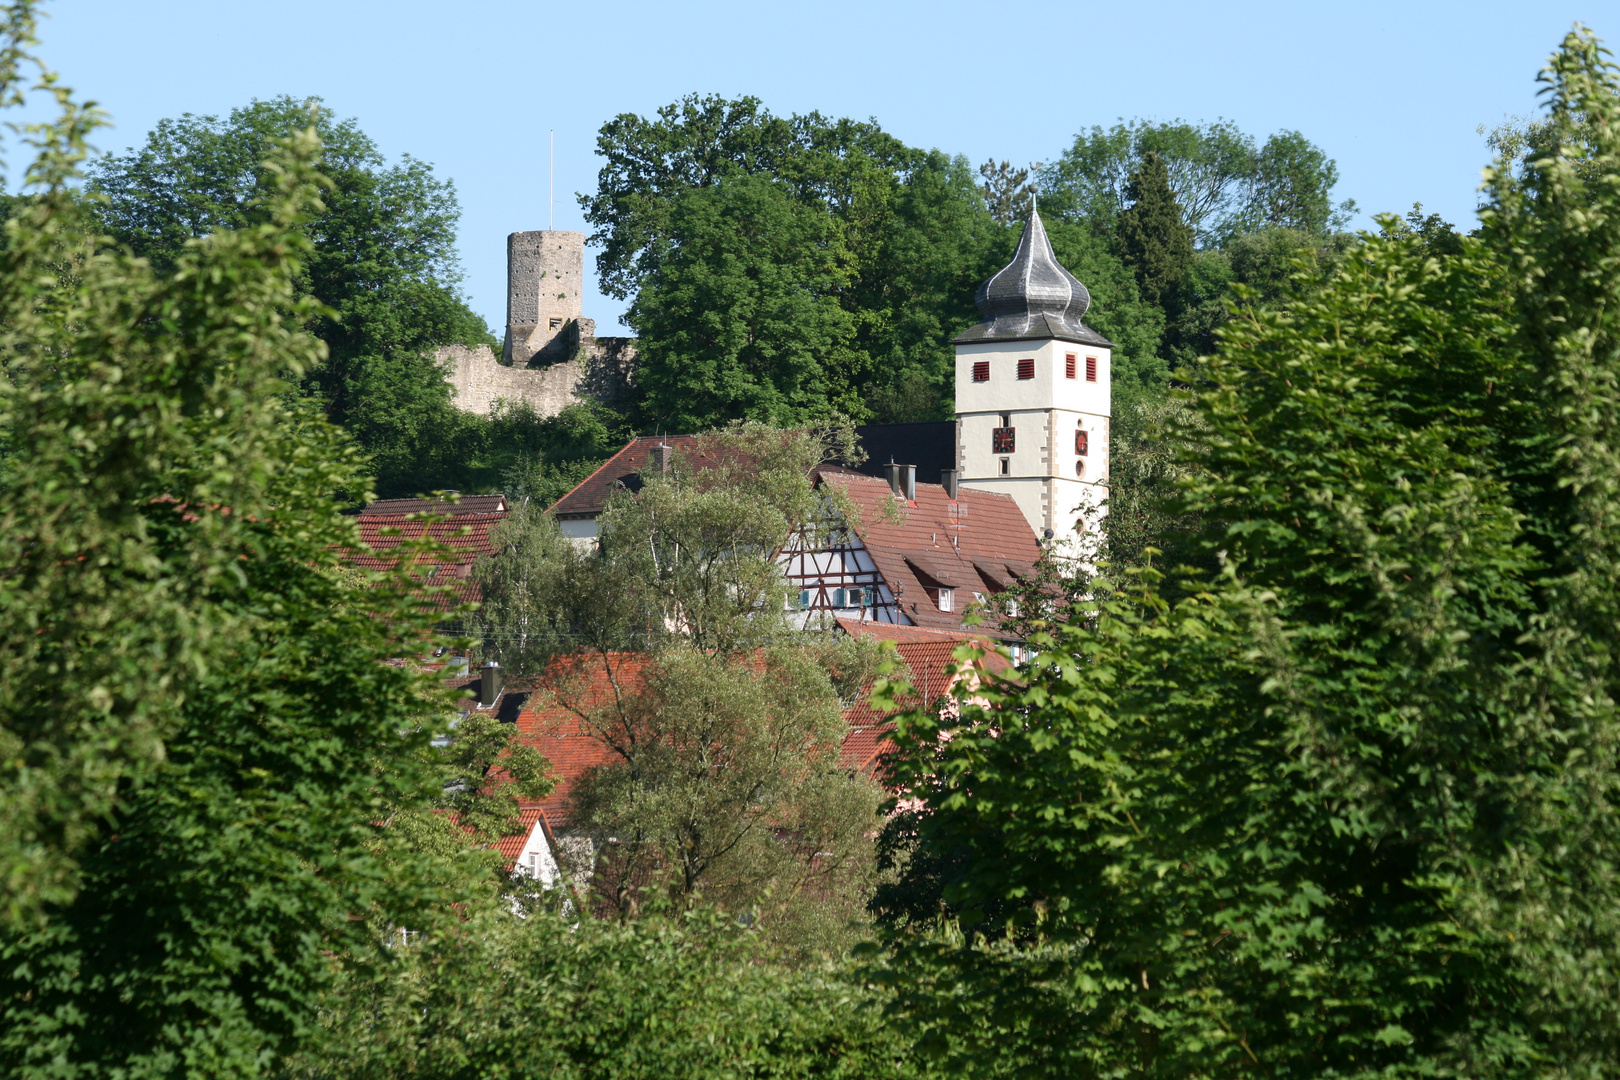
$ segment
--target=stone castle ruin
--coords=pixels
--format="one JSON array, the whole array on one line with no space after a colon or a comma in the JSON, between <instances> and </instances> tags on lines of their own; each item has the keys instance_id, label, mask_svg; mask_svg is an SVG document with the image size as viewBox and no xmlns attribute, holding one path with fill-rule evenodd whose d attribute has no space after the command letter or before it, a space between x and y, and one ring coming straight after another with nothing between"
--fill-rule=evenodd
<instances>
[{"instance_id":1,"label":"stone castle ruin","mask_svg":"<svg viewBox=\"0 0 1620 1080\"><path fill-rule=\"evenodd\" d=\"M508 291L505 343L501 357L489 346L442 346L436 354L452 387L457 408L488 415L497 400L528 403L542 416L553 416L571 403L592 401L613 405L627 395L636 353L634 338L595 336L595 321L582 316L585 235L577 231L547 231L516 232L508 236Z\"/></svg>"}]
</instances>

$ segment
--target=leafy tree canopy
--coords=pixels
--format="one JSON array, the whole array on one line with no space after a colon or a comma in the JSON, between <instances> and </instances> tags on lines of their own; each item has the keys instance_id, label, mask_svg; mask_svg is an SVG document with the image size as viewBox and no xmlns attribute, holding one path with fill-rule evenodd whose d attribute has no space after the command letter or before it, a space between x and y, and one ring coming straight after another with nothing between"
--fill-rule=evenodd
<instances>
[{"instance_id":1,"label":"leafy tree canopy","mask_svg":"<svg viewBox=\"0 0 1620 1080\"><path fill-rule=\"evenodd\" d=\"M1389 217L1325 278L1303 273L1278 306L1241 309L1198 378L1179 437L1189 469L1172 509L1193 515L1209 565L1123 575L1052 632L1039 662L962 700L960 718L908 718L908 779L928 810L917 821L923 879L895 893L894 916L943 927L905 943L890 974L926 1044L963 1076L1017 1067L1038 1075L1206 1075L1257 1068L1279 1076L1613 1075L1620 919L1613 803L1619 793L1614 635L1620 582L1615 476L1620 474L1616 249L1620 251L1620 75L1591 35L1572 33L1544 76L1550 106L1543 155L1490 170L1484 229L1437 259L1428 236Z\"/></svg>"},{"instance_id":2,"label":"leafy tree canopy","mask_svg":"<svg viewBox=\"0 0 1620 1080\"><path fill-rule=\"evenodd\" d=\"M271 145L249 221L181 248L163 269L101 246L78 189L87 138L99 123L47 74L33 88L54 93L62 116L36 130L39 147L0 256L0 427L7 447L0 489L0 806L7 826L0 840L0 1071L19 1077L261 1076L311 1035L322 995L347 961L379 963L383 931L400 923L429 925L445 899L376 823L435 794L419 753L444 699L397 657L422 639L432 621L404 577L374 575L363 592L336 566L339 550L358 541L332 492L364 489L363 460L345 434L288 392L288 382L320 364L325 349L302 328L321 314L298 284L312 249L307 227L321 213L318 138L307 129ZM0 102L20 105L36 17L32 3L10 4L0 20Z\"/></svg>"},{"instance_id":3,"label":"leafy tree canopy","mask_svg":"<svg viewBox=\"0 0 1620 1080\"><path fill-rule=\"evenodd\" d=\"M323 361L309 365L301 379L320 398L330 419L350 429L375 458L380 484L388 491L410 490L416 473L433 472L434 445L444 443L464 421L451 407L448 387L433 355L438 345L494 341L461 297L454 245L459 209L451 182L434 177L431 166L408 156L390 165L353 119L339 121L316 100L285 96L235 109L225 118L188 115L159 122L141 147L93 161L87 170L101 228L161 272L172 272L187 242L221 229L251 227L265 221L264 196L277 181L262 165L275 143L313 124L322 140L322 172L330 181L321 209L299 227L312 244L299 272L296 291L323 304L309 313L307 328L328 346Z\"/></svg>"},{"instance_id":4,"label":"leafy tree canopy","mask_svg":"<svg viewBox=\"0 0 1620 1080\"><path fill-rule=\"evenodd\" d=\"M1264 143L1225 120L1199 125L1178 121L1160 123L1137 120L1082 132L1060 158L1041 172L1042 208L1069 221L1083 222L1110 234L1130 200L1126 190L1136 169L1150 152L1158 155L1168 171L1169 186L1200 246L1218 246L1236 234L1267 228L1287 228L1322 234L1342 226L1354 209L1353 201L1334 204L1331 197L1339 176L1334 162L1300 133L1286 130L1269 136Z\"/></svg>"},{"instance_id":5,"label":"leafy tree canopy","mask_svg":"<svg viewBox=\"0 0 1620 1080\"><path fill-rule=\"evenodd\" d=\"M986 208L964 161L904 146L873 123L809 115L776 118L755 98L693 97L660 109L655 119L625 113L603 125L597 142L604 160L595 195L580 197L601 253L596 264L606 293L635 299L649 385L666 388L647 405L648 423L664 422L673 389L694 378L693 366L722 380L719 397L689 412L689 430L703 430L743 416L787 422L815 419L831 408L886 418L930 419L950 414L951 335L977 320L972 295L1008 241ZM822 370L771 373L771 365L815 348L827 350ZM720 342L715 320L749 329L734 346ZM699 306L709 302L739 305L715 310ZM788 265L773 270L770 259L785 258Z\"/></svg>"}]
</instances>

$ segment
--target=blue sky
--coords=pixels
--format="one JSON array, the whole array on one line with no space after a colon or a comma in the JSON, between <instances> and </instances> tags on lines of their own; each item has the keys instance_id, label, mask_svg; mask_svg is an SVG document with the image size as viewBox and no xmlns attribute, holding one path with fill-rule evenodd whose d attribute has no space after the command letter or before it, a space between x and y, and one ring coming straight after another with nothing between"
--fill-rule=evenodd
<instances>
[{"instance_id":1,"label":"blue sky","mask_svg":"<svg viewBox=\"0 0 1620 1080\"><path fill-rule=\"evenodd\" d=\"M504 318L504 237L511 231L547 227L547 132L556 130L556 228L585 228L573 193L595 189L595 130L619 112L649 113L689 92L759 95L773 111L872 117L906 143L963 154L970 160L1052 161L1084 128L1122 118L1232 120L1259 137L1279 129L1299 129L1336 159L1341 175L1337 198L1354 197L1364 213L1405 210L1416 200L1460 225L1471 222L1485 149L1475 127L1536 108L1535 74L1577 19L1620 43L1620 0L1547 0L1513 3L1081 3L971 4L833 0L819 4L463 1L232 0L56 0L42 30L44 57L81 96L99 101L117 124L97 144L112 152L139 142L157 120L183 113L223 113L256 97L318 95L341 116L354 116L389 156L410 152L455 181L463 208L460 247L469 299L497 331ZM596 294L591 267L584 310L609 334L624 305Z\"/></svg>"}]
</instances>

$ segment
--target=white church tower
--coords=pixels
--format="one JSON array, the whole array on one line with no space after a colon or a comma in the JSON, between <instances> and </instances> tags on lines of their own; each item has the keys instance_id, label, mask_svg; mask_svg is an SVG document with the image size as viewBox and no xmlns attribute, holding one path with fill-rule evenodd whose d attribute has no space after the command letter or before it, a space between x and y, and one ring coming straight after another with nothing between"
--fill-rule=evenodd
<instances>
[{"instance_id":1,"label":"white church tower","mask_svg":"<svg viewBox=\"0 0 1620 1080\"><path fill-rule=\"evenodd\" d=\"M1087 289L1057 261L1041 220L1033 209L1013 260L980 287L975 300L985 320L956 337L955 391L960 484L1011 494L1037 533L1063 541L1080 541L1097 528L1107 495L1111 409L1111 343L1081 321L1091 302Z\"/></svg>"}]
</instances>

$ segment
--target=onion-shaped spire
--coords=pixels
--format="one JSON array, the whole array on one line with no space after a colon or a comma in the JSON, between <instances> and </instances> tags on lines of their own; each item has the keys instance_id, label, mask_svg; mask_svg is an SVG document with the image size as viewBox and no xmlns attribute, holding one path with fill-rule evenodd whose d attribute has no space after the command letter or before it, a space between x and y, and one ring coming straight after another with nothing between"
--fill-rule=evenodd
<instances>
[{"instance_id":1,"label":"onion-shaped spire","mask_svg":"<svg viewBox=\"0 0 1620 1080\"><path fill-rule=\"evenodd\" d=\"M1111 344L1082 322L1091 298L1085 286L1057 261L1038 211L1032 210L1016 252L1009 264L985 281L976 294L976 304L986 320L954 339L959 343L974 341L1058 338L1106 346Z\"/></svg>"}]
</instances>

